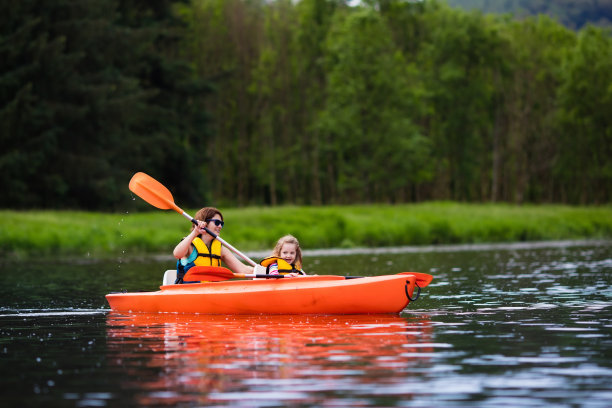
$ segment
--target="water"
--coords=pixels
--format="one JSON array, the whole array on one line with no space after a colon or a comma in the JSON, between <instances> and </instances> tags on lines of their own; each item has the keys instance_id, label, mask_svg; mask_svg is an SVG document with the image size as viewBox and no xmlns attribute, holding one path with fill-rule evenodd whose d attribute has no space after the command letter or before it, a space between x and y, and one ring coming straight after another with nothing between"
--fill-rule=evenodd
<instances>
[{"instance_id":1,"label":"water","mask_svg":"<svg viewBox=\"0 0 612 408\"><path fill-rule=\"evenodd\" d=\"M374 275L413 270L434 274L434 282L422 291L422 296L399 315L369 316L237 316L135 315L109 312L103 294L119 290L156 290L163 270L172 267L171 259L151 262L65 262L1 265L5 284L0 291L0 390L3 406L55 406L59 407L168 406L308 407L312 406L399 407L609 407L612 400L612 242L584 244L520 245L505 247L451 247L377 251L334 255L313 252L305 258L309 272Z\"/></svg>"}]
</instances>

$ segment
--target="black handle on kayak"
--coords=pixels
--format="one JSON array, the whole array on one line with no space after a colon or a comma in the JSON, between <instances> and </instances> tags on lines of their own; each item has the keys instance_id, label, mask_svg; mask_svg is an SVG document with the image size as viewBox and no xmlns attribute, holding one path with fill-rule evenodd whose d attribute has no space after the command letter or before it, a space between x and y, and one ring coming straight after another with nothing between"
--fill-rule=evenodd
<instances>
[{"instance_id":1,"label":"black handle on kayak","mask_svg":"<svg viewBox=\"0 0 612 408\"><path fill-rule=\"evenodd\" d=\"M254 275L248 275L248 277L261 278L270 279L277 279L284 278L284 275L273 275L261 274L258 274Z\"/></svg>"},{"instance_id":2,"label":"black handle on kayak","mask_svg":"<svg viewBox=\"0 0 612 408\"><path fill-rule=\"evenodd\" d=\"M417 300L420 296L421 291L421 287L415 282L415 285L418 290L417 295L413 298L411 298L408 292L408 285L409 281L406 281L405 292L408 299L413 302ZM413 296L414 294L414 288L413 290Z\"/></svg>"}]
</instances>

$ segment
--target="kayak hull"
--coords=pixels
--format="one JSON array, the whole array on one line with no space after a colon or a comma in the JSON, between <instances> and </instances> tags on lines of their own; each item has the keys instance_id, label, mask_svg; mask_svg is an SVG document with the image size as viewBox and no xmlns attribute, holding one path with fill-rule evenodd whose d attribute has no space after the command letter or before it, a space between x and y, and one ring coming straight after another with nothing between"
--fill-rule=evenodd
<instances>
[{"instance_id":1,"label":"kayak hull","mask_svg":"<svg viewBox=\"0 0 612 408\"><path fill-rule=\"evenodd\" d=\"M126 312L139 312L152 313L157 312L215 314L364 314L399 313L409 304L410 298L414 299L415 283L419 285L418 291L431 281L431 275L404 273L403 274L351 279L336 275L308 276L269 280L237 280L161 286L158 292L112 293L105 296L112 310Z\"/></svg>"}]
</instances>

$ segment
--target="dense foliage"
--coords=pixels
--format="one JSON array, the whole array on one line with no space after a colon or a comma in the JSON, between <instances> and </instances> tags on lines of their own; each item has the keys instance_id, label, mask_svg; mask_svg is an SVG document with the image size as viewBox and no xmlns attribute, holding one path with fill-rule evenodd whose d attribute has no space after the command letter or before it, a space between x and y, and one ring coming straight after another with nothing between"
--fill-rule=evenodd
<instances>
[{"instance_id":1,"label":"dense foliage","mask_svg":"<svg viewBox=\"0 0 612 408\"><path fill-rule=\"evenodd\" d=\"M467 9L477 9L489 13L509 13L519 18L539 14L546 14L558 20L567 27L574 28L581 28L587 24L594 24L602 26L608 26L612 25L612 0L506 0L502 1L498 0L448 0L448 5L461 7Z\"/></svg>"},{"instance_id":2,"label":"dense foliage","mask_svg":"<svg viewBox=\"0 0 612 408\"><path fill-rule=\"evenodd\" d=\"M455 9L436 1L373 0L351 7L341 0L192 0L188 2L129 0L25 0L0 3L0 182L3 187L0 208L39 208L125 209L136 205L126 187L134 171L145 171L169 186L181 205L336 204L377 202L396 203L428 200L588 203L608 203L612 196L612 42L608 31L588 25L575 32L546 16L518 19Z\"/></svg>"},{"instance_id":3,"label":"dense foliage","mask_svg":"<svg viewBox=\"0 0 612 408\"><path fill-rule=\"evenodd\" d=\"M189 167L202 171L201 160L195 148L203 149L204 143L200 135L206 122L202 102L207 89L194 74L187 61L177 58L177 44L185 34L171 12L172 1L47 0L39 1L25 0L17 2L1 1L0 9L0 183L3 187L0 206L7 207L103 208L110 209L123 207L129 198L125 185L135 170L146 169L165 178L186 195L195 187L205 188L201 178L182 168Z\"/></svg>"}]
</instances>

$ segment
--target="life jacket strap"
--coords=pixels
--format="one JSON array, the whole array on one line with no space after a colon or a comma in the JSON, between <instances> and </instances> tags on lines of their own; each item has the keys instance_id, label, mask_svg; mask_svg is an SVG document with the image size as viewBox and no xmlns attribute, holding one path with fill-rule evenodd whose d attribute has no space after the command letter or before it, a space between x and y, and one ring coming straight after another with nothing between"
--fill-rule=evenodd
<instances>
[{"instance_id":1,"label":"life jacket strap","mask_svg":"<svg viewBox=\"0 0 612 408\"><path fill-rule=\"evenodd\" d=\"M183 283L183 279L185 275L186 272L184 266L180 261L179 259L177 262L177 277L175 281L175 284L179 284Z\"/></svg>"}]
</instances>

